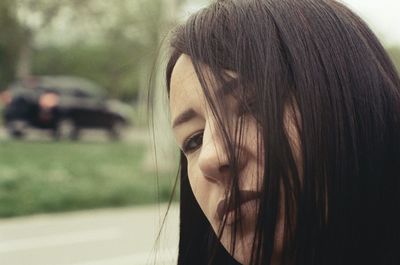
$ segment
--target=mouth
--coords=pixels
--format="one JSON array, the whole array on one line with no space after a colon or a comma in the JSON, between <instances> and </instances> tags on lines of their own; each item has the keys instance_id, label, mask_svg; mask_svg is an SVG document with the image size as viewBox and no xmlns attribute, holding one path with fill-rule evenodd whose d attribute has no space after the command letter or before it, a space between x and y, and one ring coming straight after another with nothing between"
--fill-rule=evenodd
<instances>
[{"instance_id":1,"label":"mouth","mask_svg":"<svg viewBox=\"0 0 400 265\"><path fill-rule=\"evenodd\" d=\"M244 204L253 200L259 199L261 197L261 193L260 192L241 190L243 191L239 191L238 198L239 196L239 201L238 205L232 205L232 203L229 203L230 199L229 197L227 198L222 199L218 204L217 209L217 216L220 221L222 221L223 220L225 215L227 215L237 208L241 207Z\"/></svg>"}]
</instances>

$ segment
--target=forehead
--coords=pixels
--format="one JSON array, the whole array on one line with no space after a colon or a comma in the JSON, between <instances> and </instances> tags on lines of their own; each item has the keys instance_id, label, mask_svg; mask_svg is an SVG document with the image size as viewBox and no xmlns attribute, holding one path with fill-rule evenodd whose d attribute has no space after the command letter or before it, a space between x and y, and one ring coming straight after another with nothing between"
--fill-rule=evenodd
<instances>
[{"instance_id":1,"label":"forehead","mask_svg":"<svg viewBox=\"0 0 400 265\"><path fill-rule=\"evenodd\" d=\"M204 102L202 90L201 85L196 74L191 58L187 55L183 54L178 59L172 72L170 86L170 107L172 118L184 109L190 107L191 103L196 102Z\"/></svg>"},{"instance_id":2,"label":"forehead","mask_svg":"<svg viewBox=\"0 0 400 265\"><path fill-rule=\"evenodd\" d=\"M174 87L179 86L179 84L193 81L193 79L197 79L197 78L193 64L191 59L188 55L184 54L182 54L178 59L176 62L172 72L171 79L171 89Z\"/></svg>"}]
</instances>

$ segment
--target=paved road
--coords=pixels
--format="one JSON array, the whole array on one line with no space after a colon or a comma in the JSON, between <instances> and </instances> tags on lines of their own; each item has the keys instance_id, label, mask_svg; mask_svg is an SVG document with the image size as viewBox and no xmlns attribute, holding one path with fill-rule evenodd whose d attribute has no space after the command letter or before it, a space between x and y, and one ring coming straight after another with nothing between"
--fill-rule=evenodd
<instances>
[{"instance_id":1,"label":"paved road","mask_svg":"<svg viewBox=\"0 0 400 265\"><path fill-rule=\"evenodd\" d=\"M42 215L30 217L7 219L0 220L0 264L5 265L126 265L144 265L148 264L167 265L175 264L178 241L178 205L173 205L168 214L166 223L157 246L158 250L155 251L155 239L159 231L161 221L165 212L166 205L100 210L62 214ZM153 263L156 256L158 261Z\"/></svg>"}]
</instances>

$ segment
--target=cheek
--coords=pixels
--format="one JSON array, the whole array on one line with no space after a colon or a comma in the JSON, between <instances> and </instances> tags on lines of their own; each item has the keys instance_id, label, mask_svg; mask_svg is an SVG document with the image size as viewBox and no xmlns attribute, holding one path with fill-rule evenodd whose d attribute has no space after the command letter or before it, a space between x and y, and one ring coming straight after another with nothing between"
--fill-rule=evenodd
<instances>
[{"instance_id":1,"label":"cheek","mask_svg":"<svg viewBox=\"0 0 400 265\"><path fill-rule=\"evenodd\" d=\"M255 121L252 121L248 126L243 134L247 136L243 139L244 151L243 155L246 163L243 168L242 177L240 180L240 186L244 189L256 190L260 190L263 184L264 166L264 151L261 130Z\"/></svg>"},{"instance_id":2,"label":"cheek","mask_svg":"<svg viewBox=\"0 0 400 265\"><path fill-rule=\"evenodd\" d=\"M209 214L210 210L210 193L211 189L210 184L201 174L200 170L196 168L196 167L189 164L188 167L188 176L190 185L196 200L207 217L208 219L210 216Z\"/></svg>"}]
</instances>

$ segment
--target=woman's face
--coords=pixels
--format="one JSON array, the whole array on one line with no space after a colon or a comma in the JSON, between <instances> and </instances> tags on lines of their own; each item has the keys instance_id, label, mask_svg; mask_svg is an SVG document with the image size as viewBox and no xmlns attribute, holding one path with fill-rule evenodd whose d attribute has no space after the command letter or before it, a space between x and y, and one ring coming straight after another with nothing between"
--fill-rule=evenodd
<instances>
[{"instance_id":1,"label":"woman's face","mask_svg":"<svg viewBox=\"0 0 400 265\"><path fill-rule=\"evenodd\" d=\"M218 235L220 230L223 219L227 219L221 239L222 244L231 254L231 231L238 220L230 209L226 207L226 203L232 179L229 172L229 163L227 153L224 147L224 142L218 127L217 122L204 95L190 57L186 55L181 55L173 70L170 89L170 107L173 131L177 142L187 159L187 170L190 184L196 199L216 234ZM240 111L240 105L232 95L227 94L223 99L229 118L233 121L242 120L244 125L243 138L239 144L233 140L234 147L240 154L237 169L238 182L240 193L240 225L237 230L234 258L244 264L249 263L256 221L256 212L261 194L259 193L263 172L263 158L258 153L262 154L262 150L257 150L257 146L262 146L262 143L256 144L260 132L256 121L252 116ZM283 228L282 221L282 214L279 215L277 230L277 249L279 249L281 234ZM234 130L228 129L233 135Z\"/></svg>"}]
</instances>

